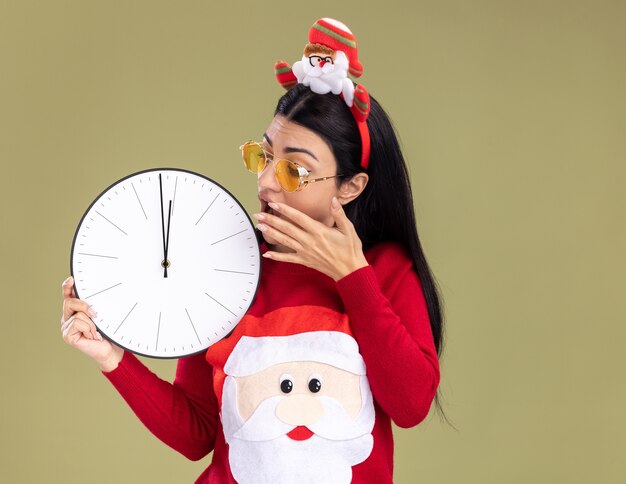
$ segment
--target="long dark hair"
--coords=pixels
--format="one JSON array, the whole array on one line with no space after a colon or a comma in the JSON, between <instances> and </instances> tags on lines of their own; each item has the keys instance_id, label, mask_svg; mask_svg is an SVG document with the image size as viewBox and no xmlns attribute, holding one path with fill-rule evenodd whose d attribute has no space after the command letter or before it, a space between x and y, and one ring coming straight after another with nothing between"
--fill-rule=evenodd
<instances>
[{"instance_id":1,"label":"long dark hair","mask_svg":"<svg viewBox=\"0 0 626 484\"><path fill-rule=\"evenodd\" d=\"M384 241L396 241L407 249L421 282L428 309L430 323L438 356L442 356L444 341L444 321L438 288L424 255L417 231L413 202L408 170L391 121L379 103L370 95L371 110L367 120L371 141L371 151L368 171L369 180L363 192L355 199L344 206L346 214L352 222L365 250L377 243ZM338 163L337 172L346 176L336 179L337 186L347 179L365 170L360 166L361 150L360 134L353 116L346 104L340 96L331 93L322 95L314 93L310 88L298 83L279 99L275 112L300 125L312 130L328 143ZM435 398L435 406L447 420L442 408L438 388Z\"/></svg>"}]
</instances>

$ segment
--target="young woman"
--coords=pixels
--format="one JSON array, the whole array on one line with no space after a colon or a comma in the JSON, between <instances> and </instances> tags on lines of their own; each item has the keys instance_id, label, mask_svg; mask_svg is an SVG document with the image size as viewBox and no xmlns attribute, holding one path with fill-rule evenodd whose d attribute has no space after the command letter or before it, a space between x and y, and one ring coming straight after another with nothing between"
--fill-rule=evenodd
<instances>
[{"instance_id":1,"label":"young woman","mask_svg":"<svg viewBox=\"0 0 626 484\"><path fill-rule=\"evenodd\" d=\"M71 277L63 283L63 340L92 357L141 420L158 438L190 459L199 460L214 450L211 465L197 478L197 483L256 482L393 483L393 439L391 421L404 429L419 424L428 413L440 382L439 359L442 349L443 322L437 290L418 238L407 169L389 118L375 99L366 95L367 117L359 117L347 103L350 91L319 93L310 85L298 82L280 98L273 119L260 142L249 141L241 147L246 167L257 174L260 211L255 215L263 258L262 274L255 302L231 334L201 354L179 359L174 383L164 382L130 353L102 339L90 317L90 305L76 298ZM312 33L303 58L312 65L341 63L336 44ZM329 18L314 23L325 33L351 34L346 26ZM355 49L349 53L350 69L359 67ZM297 65L292 71L300 78Z\"/></svg>"}]
</instances>

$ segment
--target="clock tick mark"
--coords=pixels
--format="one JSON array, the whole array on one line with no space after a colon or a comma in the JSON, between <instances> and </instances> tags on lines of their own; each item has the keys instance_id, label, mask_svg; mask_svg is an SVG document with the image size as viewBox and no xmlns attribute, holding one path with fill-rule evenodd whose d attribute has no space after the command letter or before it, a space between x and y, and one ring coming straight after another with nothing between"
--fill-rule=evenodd
<instances>
[{"instance_id":1,"label":"clock tick mark","mask_svg":"<svg viewBox=\"0 0 626 484\"><path fill-rule=\"evenodd\" d=\"M174 208L176 199L177 185L178 177L177 175L175 182L175 186L173 199L172 204L172 211L171 215L173 218L174 214Z\"/></svg>"},{"instance_id":2,"label":"clock tick mark","mask_svg":"<svg viewBox=\"0 0 626 484\"><path fill-rule=\"evenodd\" d=\"M247 229L245 229L236 233L226 237L215 242L211 243L211 245L214 245L218 243L223 241L240 234L247 231Z\"/></svg>"},{"instance_id":3,"label":"clock tick mark","mask_svg":"<svg viewBox=\"0 0 626 484\"><path fill-rule=\"evenodd\" d=\"M134 191L138 201L146 219L147 221L147 216L142 203L140 199L134 186L135 185L131 183L131 185Z\"/></svg>"},{"instance_id":4,"label":"clock tick mark","mask_svg":"<svg viewBox=\"0 0 626 484\"><path fill-rule=\"evenodd\" d=\"M101 293L109 290L122 284L121 282L119 283L114 285L108 288L104 289L89 296L85 297L85 299L89 298ZM79 271L77 272L81 272L83 271Z\"/></svg>"},{"instance_id":5,"label":"clock tick mark","mask_svg":"<svg viewBox=\"0 0 626 484\"><path fill-rule=\"evenodd\" d=\"M255 275L254 273L244 272L240 271L228 270L214 268L215 271L232 273L248 275Z\"/></svg>"},{"instance_id":6,"label":"clock tick mark","mask_svg":"<svg viewBox=\"0 0 626 484\"><path fill-rule=\"evenodd\" d=\"M124 318L120 324L114 332L114 334L115 334L126 320L128 317L132 312L135 308L137 306L138 302L135 303L135 304Z\"/></svg>"},{"instance_id":7,"label":"clock tick mark","mask_svg":"<svg viewBox=\"0 0 626 484\"><path fill-rule=\"evenodd\" d=\"M96 254L82 253L77 253L80 255L90 256L107 258L118 259L118 257L114 256L100 255ZM78 262L81 263L83 262Z\"/></svg>"},{"instance_id":8,"label":"clock tick mark","mask_svg":"<svg viewBox=\"0 0 626 484\"><path fill-rule=\"evenodd\" d=\"M161 312L159 312L159 318L157 332L157 337L155 347L155 351L157 351L158 347L158 343L160 327L161 319Z\"/></svg>"},{"instance_id":9,"label":"clock tick mark","mask_svg":"<svg viewBox=\"0 0 626 484\"><path fill-rule=\"evenodd\" d=\"M219 196L219 195L220 194L216 195L215 199L211 202L207 208L198 220L195 225L197 226L200 221L211 207L215 201L216 201Z\"/></svg>"},{"instance_id":10,"label":"clock tick mark","mask_svg":"<svg viewBox=\"0 0 626 484\"><path fill-rule=\"evenodd\" d=\"M123 233L125 234L123 235L128 235L127 233L111 221L99 212L97 211L95 212L99 215L115 227Z\"/></svg>"},{"instance_id":11,"label":"clock tick mark","mask_svg":"<svg viewBox=\"0 0 626 484\"><path fill-rule=\"evenodd\" d=\"M229 309L220 302L205 292L206 295L222 307L232 314L232 315L237 316L234 312Z\"/></svg>"},{"instance_id":12,"label":"clock tick mark","mask_svg":"<svg viewBox=\"0 0 626 484\"><path fill-rule=\"evenodd\" d=\"M195 326L187 309L188 308L185 308L185 312L186 312L192 326L200 344L201 344L201 341L196 330Z\"/></svg>"}]
</instances>

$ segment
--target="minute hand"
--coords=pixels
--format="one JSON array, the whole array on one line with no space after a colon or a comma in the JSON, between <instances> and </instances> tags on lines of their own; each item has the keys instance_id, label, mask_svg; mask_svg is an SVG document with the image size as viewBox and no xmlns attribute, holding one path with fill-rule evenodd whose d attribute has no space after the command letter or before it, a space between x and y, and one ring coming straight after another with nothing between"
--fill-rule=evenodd
<instances>
[{"instance_id":1,"label":"minute hand","mask_svg":"<svg viewBox=\"0 0 626 484\"><path fill-rule=\"evenodd\" d=\"M164 220L163 203L162 179L161 174L159 174L160 197L160 201L162 220L162 231L163 253L163 264L165 271L164 277L167 277L167 258L166 249L165 226Z\"/></svg>"}]
</instances>

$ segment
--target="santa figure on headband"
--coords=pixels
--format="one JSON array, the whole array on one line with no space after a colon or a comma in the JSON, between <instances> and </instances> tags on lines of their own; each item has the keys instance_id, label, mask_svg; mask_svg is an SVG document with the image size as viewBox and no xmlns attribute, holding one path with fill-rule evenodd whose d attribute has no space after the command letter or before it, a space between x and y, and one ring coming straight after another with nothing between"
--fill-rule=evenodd
<instances>
[{"instance_id":1,"label":"santa figure on headband","mask_svg":"<svg viewBox=\"0 0 626 484\"><path fill-rule=\"evenodd\" d=\"M349 28L343 23L331 18L323 18L316 21L309 31L309 43L305 46L302 58L291 66L283 61L277 61L275 68L278 79L283 87L289 88L298 83L308 86L315 92L319 94L333 93L342 95L347 105L352 108L355 91L355 85L348 75L355 77L360 77L364 69L358 58L358 52L356 40ZM357 93L364 97L363 101L369 101L363 93Z\"/></svg>"},{"instance_id":2,"label":"santa figure on headband","mask_svg":"<svg viewBox=\"0 0 626 484\"><path fill-rule=\"evenodd\" d=\"M358 50L355 37L347 26L340 21L330 18L322 18L317 20L309 30L309 42L305 47L303 57L292 66L283 60L278 60L274 66L276 78L285 89L289 89L299 83L308 86L314 93L340 95L352 112L361 136L362 148L360 165L367 169L369 165L370 145L370 137L366 122L370 109L369 93L363 84L355 85L348 75L356 78L362 75L363 67L358 58Z\"/></svg>"}]
</instances>

